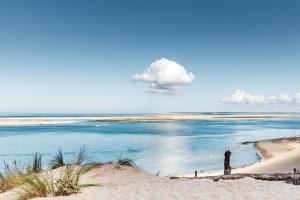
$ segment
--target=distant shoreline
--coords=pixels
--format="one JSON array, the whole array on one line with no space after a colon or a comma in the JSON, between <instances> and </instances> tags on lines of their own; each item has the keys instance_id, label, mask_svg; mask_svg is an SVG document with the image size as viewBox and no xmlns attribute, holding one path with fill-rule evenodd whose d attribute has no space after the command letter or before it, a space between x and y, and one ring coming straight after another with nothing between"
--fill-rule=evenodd
<instances>
[{"instance_id":1,"label":"distant shoreline","mask_svg":"<svg viewBox=\"0 0 300 200\"><path fill-rule=\"evenodd\" d=\"M162 114L160 115L151 115L139 116L141 115L133 116L120 116L82 117L0 117L0 126L10 126L33 125L46 125L65 124L69 124L83 122L160 122L183 121L194 121L217 120L247 120L270 119L300 119L300 114L268 114L246 115L198 115L176 114Z\"/></svg>"}]
</instances>

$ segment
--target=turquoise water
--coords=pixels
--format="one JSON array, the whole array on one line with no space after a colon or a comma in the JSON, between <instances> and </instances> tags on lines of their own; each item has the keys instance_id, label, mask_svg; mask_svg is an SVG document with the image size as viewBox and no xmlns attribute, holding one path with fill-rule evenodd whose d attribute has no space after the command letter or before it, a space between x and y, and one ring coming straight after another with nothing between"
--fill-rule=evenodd
<instances>
[{"instance_id":1,"label":"turquoise water","mask_svg":"<svg viewBox=\"0 0 300 200\"><path fill-rule=\"evenodd\" d=\"M69 161L74 157L74 153L84 144L88 149L90 161L99 161L101 162L117 160L121 154L125 158L130 158L142 169L151 173L155 173L159 172L164 175L170 175L191 174L195 170L215 170L222 169L223 165L223 155L224 151L229 149L233 152L232 157L232 166L235 167L246 165L257 162L260 158L252 145L241 145L240 142L298 135L300 132L300 119L266 119L262 120L190 121L152 123L130 122L116 122L112 123L94 122L87 122L65 125L14 126L6 126L0 127L0 162L18 160L24 162L32 157L32 152L41 152L43 155L43 159L47 164L54 152L61 147L66 157Z\"/></svg>"}]
</instances>

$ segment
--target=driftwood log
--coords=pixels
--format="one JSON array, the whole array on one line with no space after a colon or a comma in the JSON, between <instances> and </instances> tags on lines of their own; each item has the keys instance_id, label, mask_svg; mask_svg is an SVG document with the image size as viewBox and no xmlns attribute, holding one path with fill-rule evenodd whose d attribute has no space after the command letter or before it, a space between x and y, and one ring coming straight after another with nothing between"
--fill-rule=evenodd
<instances>
[{"instance_id":1,"label":"driftwood log","mask_svg":"<svg viewBox=\"0 0 300 200\"><path fill-rule=\"evenodd\" d=\"M241 173L239 174L225 175L215 176L195 177L186 177L183 179L210 179L215 181L224 180L234 180L243 178L248 177L253 178L258 180L275 181L284 181L284 182L296 185L300 185L300 173L260 173L254 174L256 173L250 174L243 174ZM181 179L178 177L169 177L172 179Z\"/></svg>"}]
</instances>

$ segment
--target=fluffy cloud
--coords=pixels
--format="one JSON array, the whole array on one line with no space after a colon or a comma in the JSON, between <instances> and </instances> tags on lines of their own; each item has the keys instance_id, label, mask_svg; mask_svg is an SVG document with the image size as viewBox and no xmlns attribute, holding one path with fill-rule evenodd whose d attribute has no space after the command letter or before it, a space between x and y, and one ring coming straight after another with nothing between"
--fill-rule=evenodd
<instances>
[{"instance_id":1,"label":"fluffy cloud","mask_svg":"<svg viewBox=\"0 0 300 200\"><path fill-rule=\"evenodd\" d=\"M295 94L296 95L292 97L287 94L281 94L278 96L270 96L256 95L252 95L242 90L238 89L237 89L233 95L229 97L224 98L220 101L227 103L238 104L258 105L295 105L299 104L300 106L300 92Z\"/></svg>"},{"instance_id":2,"label":"fluffy cloud","mask_svg":"<svg viewBox=\"0 0 300 200\"><path fill-rule=\"evenodd\" d=\"M140 81L148 82L150 83L149 87L148 92L162 94L175 94L177 90L183 86L191 83L195 78L193 73L187 73L184 67L174 61L164 58L155 61L148 67L144 73L134 75L133 80Z\"/></svg>"}]
</instances>

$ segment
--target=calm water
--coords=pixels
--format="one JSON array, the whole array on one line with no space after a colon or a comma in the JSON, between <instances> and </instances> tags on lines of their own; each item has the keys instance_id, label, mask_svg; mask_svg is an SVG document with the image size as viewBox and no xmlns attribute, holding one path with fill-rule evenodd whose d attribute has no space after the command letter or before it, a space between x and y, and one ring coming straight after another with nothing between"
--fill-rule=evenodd
<instances>
[{"instance_id":1,"label":"calm water","mask_svg":"<svg viewBox=\"0 0 300 200\"><path fill-rule=\"evenodd\" d=\"M20 126L12 126L0 127L0 161L9 161L16 160L25 161L31 158L33 152L40 152L44 155L43 160L47 163L55 151L61 147L69 161L73 158L75 153L81 146L85 145L89 150L90 161L113 161L118 159L121 154L126 158L132 159L140 168L152 173L159 172L164 175L192 174L194 170L213 170L222 169L223 165L223 155L224 151L229 149L233 152L232 157L232 165L236 167L253 163L258 161L259 157L252 145L241 145L240 142L254 140L266 139L287 136L291 136L300 134L300 119L276 119L274 120L218 121L192 121L153 123L148 123L125 122L117 123L99 123L89 122L67 125Z\"/></svg>"}]
</instances>

